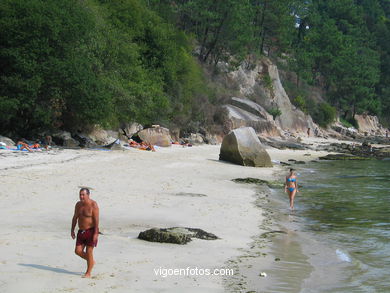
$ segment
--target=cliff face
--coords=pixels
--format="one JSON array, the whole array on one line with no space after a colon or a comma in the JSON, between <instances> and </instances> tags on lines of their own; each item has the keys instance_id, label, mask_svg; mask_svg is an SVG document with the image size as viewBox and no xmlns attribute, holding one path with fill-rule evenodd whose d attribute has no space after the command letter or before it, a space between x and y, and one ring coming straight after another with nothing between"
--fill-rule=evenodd
<instances>
[{"instance_id":1,"label":"cliff face","mask_svg":"<svg viewBox=\"0 0 390 293\"><path fill-rule=\"evenodd\" d=\"M355 118L358 124L359 128L359 132L364 135L366 134L370 136L377 136L375 135L381 136L385 136L386 134L386 129L380 124L377 116L363 115L355 115Z\"/></svg>"},{"instance_id":2,"label":"cliff face","mask_svg":"<svg viewBox=\"0 0 390 293\"><path fill-rule=\"evenodd\" d=\"M290 99L282 85L277 66L269 58L263 58L252 64L243 64L233 71L229 70L228 64L219 63L219 70L221 73L213 80L226 90L226 98L223 107L226 111L228 120L226 123L228 130L246 126L253 127L257 133L266 136L283 136L289 133L300 135L306 135L308 128L312 128L312 134L317 127L321 136L336 135L331 129L323 130L312 120L311 116L304 113L290 102ZM372 136L378 135L385 136L386 130L380 124L376 116L362 115L355 115L359 126L358 134ZM321 88L313 88L310 92L314 95L321 96L320 102L324 93L322 92ZM274 119L270 113L272 109L279 109L281 114Z\"/></svg>"},{"instance_id":3,"label":"cliff face","mask_svg":"<svg viewBox=\"0 0 390 293\"><path fill-rule=\"evenodd\" d=\"M272 109L279 109L281 113L274 121L274 127L268 124L264 128L265 134L272 135L285 131L302 133L306 132L308 128L314 129L318 127L313 121L311 117L292 105L281 83L277 66L272 63L269 59L263 58L257 62L254 66L247 68L246 64L241 65L236 71L227 72L224 80L226 88L233 88L237 90L240 98L249 100L259 105L269 111ZM253 126L253 121L258 119L250 115L252 122L245 124L245 120L242 116L240 119L240 126ZM230 105L228 107L230 112L233 112ZM247 110L242 107L237 106L243 110ZM269 118L265 120L274 120ZM232 117L235 115L229 115ZM255 113L250 113L254 115Z\"/></svg>"}]
</instances>

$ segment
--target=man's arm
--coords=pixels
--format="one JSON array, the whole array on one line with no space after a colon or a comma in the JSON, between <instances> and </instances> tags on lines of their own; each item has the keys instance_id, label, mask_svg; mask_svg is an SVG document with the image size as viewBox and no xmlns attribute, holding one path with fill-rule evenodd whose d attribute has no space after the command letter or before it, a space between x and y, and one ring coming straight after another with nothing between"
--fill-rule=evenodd
<instances>
[{"instance_id":1,"label":"man's arm","mask_svg":"<svg viewBox=\"0 0 390 293\"><path fill-rule=\"evenodd\" d=\"M75 207L74 214L72 220L71 232L71 236L74 240L75 239L75 235L74 230L77 223L78 217L78 204L76 204Z\"/></svg>"},{"instance_id":2,"label":"man's arm","mask_svg":"<svg viewBox=\"0 0 390 293\"><path fill-rule=\"evenodd\" d=\"M95 201L92 213L93 221L95 226L94 229L93 241L96 243L98 238L99 230L99 208L96 202Z\"/></svg>"}]
</instances>

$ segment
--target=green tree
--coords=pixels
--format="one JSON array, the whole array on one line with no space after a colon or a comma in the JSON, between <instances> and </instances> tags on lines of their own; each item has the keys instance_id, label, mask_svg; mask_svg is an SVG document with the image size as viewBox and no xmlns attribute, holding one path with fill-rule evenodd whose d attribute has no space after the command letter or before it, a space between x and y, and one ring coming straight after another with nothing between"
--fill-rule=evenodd
<instances>
[{"instance_id":1,"label":"green tree","mask_svg":"<svg viewBox=\"0 0 390 293\"><path fill-rule=\"evenodd\" d=\"M98 81L99 74L96 69L100 63L89 53L90 37L94 30L94 22L91 15L82 3L78 1L48 1L34 0L25 2L19 0L13 1L5 0L0 3L0 62L1 66L0 93L1 98L0 107L0 131L5 133L14 132L24 135L29 135L32 129L37 130L54 126L60 126L69 122L68 117L72 117L72 121L76 123L84 121L96 122L108 112L108 98Z\"/></svg>"},{"instance_id":2,"label":"green tree","mask_svg":"<svg viewBox=\"0 0 390 293\"><path fill-rule=\"evenodd\" d=\"M347 116L353 116L358 112L369 110L376 114L379 109L375 92L375 87L379 81L379 57L370 33L363 19L363 11L351 0L331 0L327 1L319 0L313 0L309 13L305 21L309 28L304 34L298 33L299 38L296 43L296 59L295 68L300 76L307 77L309 72L311 76L309 79L318 84L322 77L330 100L336 106Z\"/></svg>"}]
</instances>

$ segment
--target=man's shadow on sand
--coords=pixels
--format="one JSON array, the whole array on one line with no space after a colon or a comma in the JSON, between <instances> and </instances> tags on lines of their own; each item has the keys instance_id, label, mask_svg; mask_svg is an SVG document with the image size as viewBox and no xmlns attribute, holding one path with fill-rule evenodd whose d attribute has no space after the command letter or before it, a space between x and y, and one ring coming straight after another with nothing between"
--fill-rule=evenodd
<instances>
[{"instance_id":1,"label":"man's shadow on sand","mask_svg":"<svg viewBox=\"0 0 390 293\"><path fill-rule=\"evenodd\" d=\"M19 263L18 265L27 267L31 267L37 269L43 270L50 271L58 273L66 274L75 275L79 276L83 274L81 273L73 272L63 269L59 268L55 268L48 266L41 265L35 264L27 264Z\"/></svg>"}]
</instances>

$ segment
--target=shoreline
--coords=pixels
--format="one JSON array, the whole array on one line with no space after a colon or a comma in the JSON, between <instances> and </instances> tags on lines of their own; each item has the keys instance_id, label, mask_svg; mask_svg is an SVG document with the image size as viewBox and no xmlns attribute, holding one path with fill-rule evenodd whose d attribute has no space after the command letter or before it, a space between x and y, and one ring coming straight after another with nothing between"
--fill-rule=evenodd
<instances>
[{"instance_id":1,"label":"shoreline","mask_svg":"<svg viewBox=\"0 0 390 293\"><path fill-rule=\"evenodd\" d=\"M237 257L230 259L228 263L240 273L232 280L226 279L226 292L300 292L304 282L316 269L308 262L309 258L304 254L301 248L300 237L302 236L295 235L297 232L296 227L287 227L287 225L291 221L288 208L288 200L287 195L283 200L275 197L275 193L280 191L265 185L261 185L242 183L237 183L240 184L250 186L254 192L255 199L253 203L259 211L264 217L257 234L251 236L252 240L245 249L241 249L242 254ZM320 157L332 153L326 151L304 150L289 150L267 149L273 161L286 162L290 159L293 159L307 163ZM293 167L299 170L303 165L291 163L292 166L274 165L273 181L277 181L284 182L284 177L288 172L289 167ZM288 262L280 261L280 257L285 260L286 239L290 243L288 248L294 251L293 256ZM297 273L293 273L282 266L287 265L293 266ZM266 277L260 275L265 273ZM290 265L290 262L295 264Z\"/></svg>"}]
</instances>

